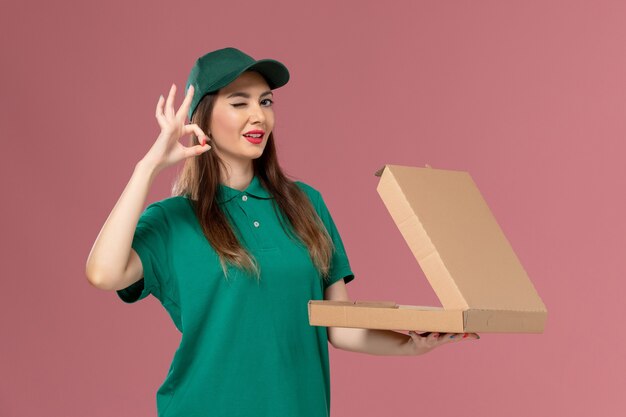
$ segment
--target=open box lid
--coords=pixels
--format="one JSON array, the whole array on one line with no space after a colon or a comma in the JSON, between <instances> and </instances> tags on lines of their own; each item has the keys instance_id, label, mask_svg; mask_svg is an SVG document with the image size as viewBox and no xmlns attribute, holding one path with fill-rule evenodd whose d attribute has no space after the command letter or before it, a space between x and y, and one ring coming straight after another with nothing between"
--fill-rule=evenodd
<instances>
[{"instance_id":1,"label":"open box lid","mask_svg":"<svg viewBox=\"0 0 626 417\"><path fill-rule=\"evenodd\" d=\"M546 311L545 307L524 269L468 172L386 164L374 174L380 178L377 190L393 219L418 262L445 310L481 309L485 310Z\"/></svg>"}]
</instances>

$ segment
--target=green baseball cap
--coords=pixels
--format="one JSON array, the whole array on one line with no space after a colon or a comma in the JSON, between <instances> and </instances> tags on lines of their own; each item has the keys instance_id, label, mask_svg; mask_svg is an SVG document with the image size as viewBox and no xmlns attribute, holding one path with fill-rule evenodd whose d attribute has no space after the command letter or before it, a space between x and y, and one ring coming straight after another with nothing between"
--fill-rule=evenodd
<instances>
[{"instance_id":1,"label":"green baseball cap","mask_svg":"<svg viewBox=\"0 0 626 417\"><path fill-rule=\"evenodd\" d=\"M271 90L280 87L286 84L290 78L288 69L281 62L271 59L263 59L257 60L234 47L226 47L206 54L197 59L188 78L185 89L185 95L190 85L194 85L194 95L189 109L188 116L190 121L197 106L204 96L226 86L233 81L246 70L252 69L260 73L265 79Z\"/></svg>"}]
</instances>

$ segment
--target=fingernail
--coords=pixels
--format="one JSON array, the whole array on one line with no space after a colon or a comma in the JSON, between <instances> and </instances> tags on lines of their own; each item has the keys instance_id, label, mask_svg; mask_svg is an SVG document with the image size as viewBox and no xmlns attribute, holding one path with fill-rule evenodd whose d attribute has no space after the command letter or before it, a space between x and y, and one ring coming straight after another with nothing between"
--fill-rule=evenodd
<instances>
[{"instance_id":1,"label":"fingernail","mask_svg":"<svg viewBox=\"0 0 626 417\"><path fill-rule=\"evenodd\" d=\"M453 337L454 339L454 335L450 335L451 340Z\"/></svg>"},{"instance_id":2,"label":"fingernail","mask_svg":"<svg viewBox=\"0 0 626 417\"><path fill-rule=\"evenodd\" d=\"M477 339L480 339L480 337L477 333Z\"/></svg>"},{"instance_id":3,"label":"fingernail","mask_svg":"<svg viewBox=\"0 0 626 417\"><path fill-rule=\"evenodd\" d=\"M468 334L466 333L464 333L463 338L467 338L468 336Z\"/></svg>"}]
</instances>

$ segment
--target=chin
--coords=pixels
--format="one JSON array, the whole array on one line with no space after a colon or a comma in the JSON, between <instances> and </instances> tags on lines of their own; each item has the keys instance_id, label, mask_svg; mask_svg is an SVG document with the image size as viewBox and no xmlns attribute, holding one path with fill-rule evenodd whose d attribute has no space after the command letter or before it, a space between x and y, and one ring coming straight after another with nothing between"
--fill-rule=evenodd
<instances>
[{"instance_id":1,"label":"chin","mask_svg":"<svg viewBox=\"0 0 626 417\"><path fill-rule=\"evenodd\" d=\"M263 152L262 150L258 152L256 152L251 155L250 156L251 159L256 159L262 156Z\"/></svg>"},{"instance_id":2,"label":"chin","mask_svg":"<svg viewBox=\"0 0 626 417\"><path fill-rule=\"evenodd\" d=\"M252 149L246 149L245 155L246 154L255 159L262 155L264 150L264 147L263 147L258 146Z\"/></svg>"}]
</instances>

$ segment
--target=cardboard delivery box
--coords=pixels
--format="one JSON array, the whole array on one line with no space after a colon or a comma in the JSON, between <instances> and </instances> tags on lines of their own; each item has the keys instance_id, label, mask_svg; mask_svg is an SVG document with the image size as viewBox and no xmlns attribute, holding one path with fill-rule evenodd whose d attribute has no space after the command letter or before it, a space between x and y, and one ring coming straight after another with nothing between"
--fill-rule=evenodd
<instances>
[{"instance_id":1,"label":"cardboard delivery box","mask_svg":"<svg viewBox=\"0 0 626 417\"><path fill-rule=\"evenodd\" d=\"M310 300L308 307L310 325L322 326L401 330L415 330L443 332L486 332L543 333L547 310L477 187L468 172L394 165L386 165L374 174L380 178L377 190L384 203L427 278L443 307L399 305L391 301L336 301Z\"/></svg>"}]
</instances>

